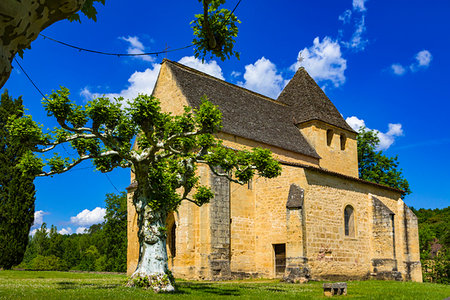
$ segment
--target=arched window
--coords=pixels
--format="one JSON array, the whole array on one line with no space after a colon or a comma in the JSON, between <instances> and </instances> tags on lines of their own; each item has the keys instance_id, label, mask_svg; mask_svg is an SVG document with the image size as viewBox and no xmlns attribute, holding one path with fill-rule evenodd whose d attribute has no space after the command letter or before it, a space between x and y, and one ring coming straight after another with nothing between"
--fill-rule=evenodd
<instances>
[{"instance_id":1,"label":"arched window","mask_svg":"<svg viewBox=\"0 0 450 300\"><path fill-rule=\"evenodd\" d=\"M330 146L332 141L333 135L334 134L332 129L328 129L327 132L327 145Z\"/></svg>"},{"instance_id":2,"label":"arched window","mask_svg":"<svg viewBox=\"0 0 450 300\"><path fill-rule=\"evenodd\" d=\"M171 257L175 257L176 255L176 225L174 221L173 225L172 225L168 235L168 244L170 252Z\"/></svg>"},{"instance_id":3,"label":"arched window","mask_svg":"<svg viewBox=\"0 0 450 300\"><path fill-rule=\"evenodd\" d=\"M344 214L345 232L345 236L352 237L356 236L355 235L354 213L354 210L352 206L349 205L345 207Z\"/></svg>"},{"instance_id":4,"label":"arched window","mask_svg":"<svg viewBox=\"0 0 450 300\"><path fill-rule=\"evenodd\" d=\"M341 134L340 137L341 150L345 150L346 144L346 138L345 134Z\"/></svg>"}]
</instances>

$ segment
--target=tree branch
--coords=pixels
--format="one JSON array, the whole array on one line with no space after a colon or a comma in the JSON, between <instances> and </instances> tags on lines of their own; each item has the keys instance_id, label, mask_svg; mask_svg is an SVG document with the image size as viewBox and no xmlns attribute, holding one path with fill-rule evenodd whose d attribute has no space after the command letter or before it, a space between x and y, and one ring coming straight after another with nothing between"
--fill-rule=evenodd
<instances>
[{"instance_id":1,"label":"tree branch","mask_svg":"<svg viewBox=\"0 0 450 300\"><path fill-rule=\"evenodd\" d=\"M110 150L105 152L104 152L99 155L93 156L95 155L86 155L79 157L80 158L63 169L58 171L56 171L44 172L40 174L36 175L36 177L42 177L51 176L57 174L63 173L70 170L71 169L80 163L85 160L102 157L113 155L117 155L119 154L115 151Z\"/></svg>"}]
</instances>

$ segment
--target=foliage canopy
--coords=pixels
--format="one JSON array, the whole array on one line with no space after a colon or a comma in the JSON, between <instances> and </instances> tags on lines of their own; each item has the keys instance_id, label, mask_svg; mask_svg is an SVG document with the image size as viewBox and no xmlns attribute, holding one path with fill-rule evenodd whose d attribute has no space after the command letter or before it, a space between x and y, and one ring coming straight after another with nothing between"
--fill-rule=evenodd
<instances>
[{"instance_id":1,"label":"foliage canopy","mask_svg":"<svg viewBox=\"0 0 450 300\"><path fill-rule=\"evenodd\" d=\"M403 176L402 171L399 167L398 157L388 157L381 151L376 150L380 142L375 131L366 129L365 127L361 127L358 132L357 139L358 160L359 176L361 179L385 185L405 191L402 194L402 198L411 193L408 181Z\"/></svg>"},{"instance_id":2,"label":"foliage canopy","mask_svg":"<svg viewBox=\"0 0 450 300\"><path fill-rule=\"evenodd\" d=\"M10 117L13 116L18 118L23 117L23 113L24 109L21 98L14 99L8 95L8 91L7 90L1 95L0 110L0 254L0 268L8 269L21 262L28 242L28 234L34 220L34 214L35 188L33 182L34 178L20 173L16 168L24 154L28 152L29 148L25 145L17 142L10 134L7 124Z\"/></svg>"}]
</instances>

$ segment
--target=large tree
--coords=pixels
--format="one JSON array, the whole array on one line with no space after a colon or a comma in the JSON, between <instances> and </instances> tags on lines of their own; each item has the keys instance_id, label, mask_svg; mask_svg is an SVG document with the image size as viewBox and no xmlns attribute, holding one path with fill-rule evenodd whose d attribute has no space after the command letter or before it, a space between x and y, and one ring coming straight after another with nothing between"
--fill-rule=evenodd
<instances>
[{"instance_id":1,"label":"large tree","mask_svg":"<svg viewBox=\"0 0 450 300\"><path fill-rule=\"evenodd\" d=\"M59 21L66 19L70 21L80 21L79 11L90 19L96 21L97 11L93 3L98 2L105 4L105 0L46 0L42 1L30 0L0 0L0 88L5 84L9 77L12 69L11 65L16 53L22 56L25 49L30 48L31 44L45 28ZM219 9L227 0L197 0L203 4L203 14L196 15L193 24L195 39L193 39L195 56L203 58L209 53L222 59L228 58L233 55L239 57L238 53L232 50L238 30L236 25L239 21L233 13L227 9Z\"/></svg>"},{"instance_id":2,"label":"large tree","mask_svg":"<svg viewBox=\"0 0 450 300\"><path fill-rule=\"evenodd\" d=\"M403 176L402 171L399 167L398 156L390 157L386 156L382 151L377 150L380 142L376 131L361 127L358 132L357 139L358 160L359 176L361 179L396 188L404 191L402 194L402 198L411 193L408 181Z\"/></svg>"},{"instance_id":3,"label":"large tree","mask_svg":"<svg viewBox=\"0 0 450 300\"><path fill-rule=\"evenodd\" d=\"M92 159L97 169L106 173L117 167L130 167L134 173L137 186L133 199L138 219L140 251L138 265L129 284L142 283L156 290L174 291L173 282L168 269L166 243L166 219L169 213L176 210L182 201L186 200L200 206L208 202L214 195L208 186L202 185L196 171L199 164L206 164L218 176L223 176L241 184L248 182L256 174L269 178L277 176L282 172L279 163L271 157L271 151L257 148L250 151L236 151L225 146L213 136L221 129L221 114L218 108L205 99L197 110L185 107L183 115L174 116L161 112L159 101L154 97L141 95L129 102L127 107L122 107L123 98L112 100L102 97L93 99L84 106L75 105L69 98L69 90L62 88L42 100L48 115L55 117L60 126L48 134L44 134L39 126L28 116L12 120L11 131L16 139L24 144L31 143L39 144L44 147L36 147L35 152L43 152L52 151L58 144L69 143L78 152L78 158L61 158L56 152L52 157L45 160L30 153L24 156L20 164L24 173L36 176L47 176L65 172L85 160Z\"/></svg>"},{"instance_id":4,"label":"large tree","mask_svg":"<svg viewBox=\"0 0 450 300\"><path fill-rule=\"evenodd\" d=\"M19 143L11 136L7 125L8 121L11 116L18 118L22 117L24 109L21 98L15 99L9 96L7 90L1 95L0 108L0 254L0 268L10 269L13 266L19 264L22 260L28 241L28 234L34 220L34 212L35 188L33 182L34 178L18 172L16 167L20 160L22 155L28 151L27 147Z\"/></svg>"}]
</instances>

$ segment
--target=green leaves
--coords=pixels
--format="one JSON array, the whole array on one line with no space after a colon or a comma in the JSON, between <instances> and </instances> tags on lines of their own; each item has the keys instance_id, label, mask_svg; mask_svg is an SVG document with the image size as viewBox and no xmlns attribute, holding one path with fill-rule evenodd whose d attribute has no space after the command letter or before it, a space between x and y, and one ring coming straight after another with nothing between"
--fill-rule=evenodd
<instances>
[{"instance_id":1,"label":"green leaves","mask_svg":"<svg viewBox=\"0 0 450 300\"><path fill-rule=\"evenodd\" d=\"M193 196L193 198L198 206L202 206L204 204L209 203L210 200L214 197L214 193L212 192L210 188L203 186L199 186L197 190Z\"/></svg>"},{"instance_id":2,"label":"green leaves","mask_svg":"<svg viewBox=\"0 0 450 300\"><path fill-rule=\"evenodd\" d=\"M16 142L29 147L33 147L37 144L42 143L45 139L41 128L43 128L33 121L31 116L27 115L18 118L14 115L9 118L7 127L9 131L11 138L15 140Z\"/></svg>"},{"instance_id":3,"label":"green leaves","mask_svg":"<svg viewBox=\"0 0 450 300\"><path fill-rule=\"evenodd\" d=\"M31 152L33 151L28 151L21 157L19 162L17 165L18 170L23 174L29 176L33 177L41 173L44 166L44 163L42 159L36 156Z\"/></svg>"},{"instance_id":4,"label":"green leaves","mask_svg":"<svg viewBox=\"0 0 450 300\"><path fill-rule=\"evenodd\" d=\"M383 151L377 151L376 149L379 144L379 139L377 136L375 131L368 130L363 126L359 131L357 136L358 148L359 176L361 179L389 186L395 188L403 190L402 198L411 193L408 181L402 176L402 170L398 168L399 166L398 157L388 157L381 152Z\"/></svg>"},{"instance_id":5,"label":"green leaves","mask_svg":"<svg viewBox=\"0 0 450 300\"><path fill-rule=\"evenodd\" d=\"M95 23L97 20L97 11L94 5L95 2L99 2L104 5L105 4L105 0L86 0L83 5L81 9L81 11L88 19L92 19ZM67 19L71 22L76 21L81 23L80 14L76 13L71 16Z\"/></svg>"},{"instance_id":6,"label":"green leaves","mask_svg":"<svg viewBox=\"0 0 450 300\"><path fill-rule=\"evenodd\" d=\"M60 90L54 91L46 98L42 102L48 116L55 116L59 123L62 120L66 120L72 110L72 104L69 98L70 93L68 89L64 87L61 87Z\"/></svg>"},{"instance_id":7,"label":"green leaves","mask_svg":"<svg viewBox=\"0 0 450 300\"><path fill-rule=\"evenodd\" d=\"M71 143L72 147L77 150L79 156L82 156L90 154L94 156L95 156L99 155L100 151L100 142L96 139L89 139L82 138L71 141Z\"/></svg>"},{"instance_id":8,"label":"green leaves","mask_svg":"<svg viewBox=\"0 0 450 300\"><path fill-rule=\"evenodd\" d=\"M194 37L193 44L195 45L194 52L195 57L199 57L203 60L205 59L208 53L219 58L223 61L234 56L239 59L239 53L233 50L235 41L238 34L238 29L237 24L240 23L236 16L227 9L219 9L219 6L226 2L223 0L203 0L202 2L204 6L204 13L195 15L196 19L191 22L195 39Z\"/></svg>"},{"instance_id":9,"label":"green leaves","mask_svg":"<svg viewBox=\"0 0 450 300\"><path fill-rule=\"evenodd\" d=\"M112 129L116 127L119 123L124 113L121 108L121 103L117 100L111 100L105 97L99 97L89 101L85 109L87 115L92 121L92 126L94 130L98 130L101 125L105 125L107 128Z\"/></svg>"},{"instance_id":10,"label":"green leaves","mask_svg":"<svg viewBox=\"0 0 450 300\"><path fill-rule=\"evenodd\" d=\"M218 107L209 102L206 96L201 97L201 104L199 109L195 109L195 121L199 124L202 131L206 133L216 133L222 128L221 121L222 115Z\"/></svg>"}]
</instances>

